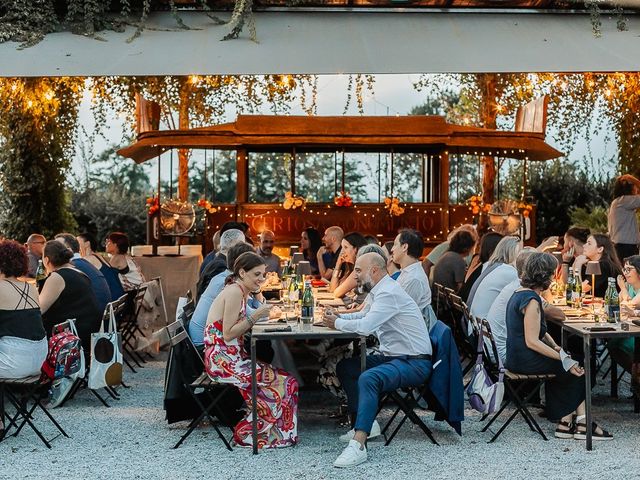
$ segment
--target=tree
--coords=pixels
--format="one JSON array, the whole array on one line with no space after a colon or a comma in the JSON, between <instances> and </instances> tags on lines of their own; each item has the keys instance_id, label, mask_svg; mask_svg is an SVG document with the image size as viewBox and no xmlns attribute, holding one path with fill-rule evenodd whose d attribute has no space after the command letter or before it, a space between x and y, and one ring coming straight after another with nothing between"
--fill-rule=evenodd
<instances>
[{"instance_id":1,"label":"tree","mask_svg":"<svg viewBox=\"0 0 640 480\"><path fill-rule=\"evenodd\" d=\"M72 78L42 78L38 79L0 79L0 185L2 189L0 228L7 237L24 241L30 233L38 232L48 236L74 228L74 221L68 210L69 201L65 188L69 166L69 159L73 153L76 134L78 108L82 97L83 80Z\"/></svg>"}]
</instances>

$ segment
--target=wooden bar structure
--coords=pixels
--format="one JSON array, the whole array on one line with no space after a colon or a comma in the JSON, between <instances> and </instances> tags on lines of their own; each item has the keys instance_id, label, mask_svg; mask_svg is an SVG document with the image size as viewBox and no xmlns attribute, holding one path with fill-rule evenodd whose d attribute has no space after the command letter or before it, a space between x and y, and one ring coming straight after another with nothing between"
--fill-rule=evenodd
<instances>
[{"instance_id":1,"label":"wooden bar structure","mask_svg":"<svg viewBox=\"0 0 640 480\"><path fill-rule=\"evenodd\" d=\"M235 122L200 128L162 131L158 130L139 132L137 143L119 150L119 154L141 163L174 149L203 149L236 150L237 193L235 205L220 205L218 212L209 215L206 241L210 242L211 235L227 220L247 221L255 235L266 229L274 230L279 245L298 243L300 232L311 225L321 231L331 225L339 225L345 230L375 235L384 240L392 240L399 228L410 227L422 232L427 243L433 245L445 239L449 229L473 219L469 208L463 205L449 205L449 158L451 154L503 157L534 161L542 161L558 157L563 154L546 143L544 131L505 131L450 124L441 116L377 116L373 117L333 116L288 116L240 115ZM382 203L358 203L352 207L339 207L331 203L307 203L305 211L299 209L285 210L281 204L258 204L249 202L249 153L254 152L274 152L289 153L295 159L296 152L388 152L423 154L422 178L423 194L429 189L431 201L420 203L406 203L403 216L391 216ZM426 162L432 162L427 169Z\"/></svg>"}]
</instances>

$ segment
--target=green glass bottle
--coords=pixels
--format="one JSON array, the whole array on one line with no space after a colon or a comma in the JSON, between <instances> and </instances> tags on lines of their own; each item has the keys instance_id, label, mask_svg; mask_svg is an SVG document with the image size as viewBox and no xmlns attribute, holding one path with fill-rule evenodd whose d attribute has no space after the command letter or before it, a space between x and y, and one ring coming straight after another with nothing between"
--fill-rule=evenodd
<instances>
[{"instance_id":1,"label":"green glass bottle","mask_svg":"<svg viewBox=\"0 0 640 480\"><path fill-rule=\"evenodd\" d=\"M573 270L570 269L568 275L567 283L566 284L565 297L567 306L573 306L573 292L575 284L575 278L573 274Z\"/></svg>"},{"instance_id":2,"label":"green glass bottle","mask_svg":"<svg viewBox=\"0 0 640 480\"><path fill-rule=\"evenodd\" d=\"M605 311L607 318L607 322L612 323L616 323L617 320L619 320L620 310L620 304L619 295L616 286L615 279L609 276L608 281L608 286L607 290L605 294L604 302L605 306Z\"/></svg>"},{"instance_id":3,"label":"green glass bottle","mask_svg":"<svg viewBox=\"0 0 640 480\"><path fill-rule=\"evenodd\" d=\"M574 308L580 308L582 299L582 280L579 272L575 272L574 279L574 287L572 293L572 302Z\"/></svg>"},{"instance_id":4,"label":"green glass bottle","mask_svg":"<svg viewBox=\"0 0 640 480\"><path fill-rule=\"evenodd\" d=\"M301 319L303 323L313 323L314 313L314 299L310 281L304 281L304 289L301 302Z\"/></svg>"}]
</instances>

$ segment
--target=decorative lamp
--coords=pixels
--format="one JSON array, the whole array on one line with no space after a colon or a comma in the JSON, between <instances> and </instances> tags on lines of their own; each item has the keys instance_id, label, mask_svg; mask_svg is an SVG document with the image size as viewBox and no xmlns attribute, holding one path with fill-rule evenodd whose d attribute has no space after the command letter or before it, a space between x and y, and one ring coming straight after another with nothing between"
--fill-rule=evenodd
<instances>
[{"instance_id":1,"label":"decorative lamp","mask_svg":"<svg viewBox=\"0 0 640 480\"><path fill-rule=\"evenodd\" d=\"M584 272L588 275L591 275L591 290L592 298L595 298L595 275L601 275L601 270L600 265L598 261L589 261L586 266L586 271Z\"/></svg>"},{"instance_id":2,"label":"decorative lamp","mask_svg":"<svg viewBox=\"0 0 640 480\"><path fill-rule=\"evenodd\" d=\"M296 252L292 254L292 264L294 265L298 265L299 263L300 262L304 260L304 254L301 252Z\"/></svg>"},{"instance_id":3,"label":"decorative lamp","mask_svg":"<svg viewBox=\"0 0 640 480\"><path fill-rule=\"evenodd\" d=\"M296 253L299 252L299 246L295 245L291 245L293 246L290 246L290 256L292 256Z\"/></svg>"},{"instance_id":4,"label":"decorative lamp","mask_svg":"<svg viewBox=\"0 0 640 480\"><path fill-rule=\"evenodd\" d=\"M306 261L302 260L297 263L297 267L296 272L298 275L309 276L307 275L312 275L312 270L309 261Z\"/></svg>"}]
</instances>

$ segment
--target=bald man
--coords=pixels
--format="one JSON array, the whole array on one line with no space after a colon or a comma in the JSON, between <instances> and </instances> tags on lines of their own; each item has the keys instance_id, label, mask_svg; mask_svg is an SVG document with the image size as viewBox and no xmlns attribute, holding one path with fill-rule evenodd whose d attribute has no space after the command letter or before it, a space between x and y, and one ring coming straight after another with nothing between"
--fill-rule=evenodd
<instances>
[{"instance_id":1,"label":"bald man","mask_svg":"<svg viewBox=\"0 0 640 480\"><path fill-rule=\"evenodd\" d=\"M370 294L371 301L359 312L337 316L332 311L326 312L323 320L325 326L347 332L352 332L365 336L374 334L378 337L380 354L366 356L366 372L360 373L360 358L348 358L339 362L336 369L338 377L347 396L348 406L352 424L352 430L341 436L340 440L349 444L334 463L335 467L346 468L361 464L367 460L366 439L381 434L375 418L381 394L402 388L422 385L429 379L432 369L432 348L428 330L419 307L398 283L388 276L385 259L377 253L371 252L357 257L354 269L355 278L359 287Z\"/></svg>"},{"instance_id":2,"label":"bald man","mask_svg":"<svg viewBox=\"0 0 640 480\"><path fill-rule=\"evenodd\" d=\"M29 263L28 268L28 276L34 278L35 278L39 260L41 260L46 239L43 235L39 234L31 234L28 238L26 243L28 260Z\"/></svg>"},{"instance_id":3,"label":"bald man","mask_svg":"<svg viewBox=\"0 0 640 480\"><path fill-rule=\"evenodd\" d=\"M266 262L266 272L276 272L280 276L281 274L280 257L272 253L275 243L275 234L269 230L265 230L260 235L260 244L256 251Z\"/></svg>"},{"instance_id":4,"label":"bald man","mask_svg":"<svg viewBox=\"0 0 640 480\"><path fill-rule=\"evenodd\" d=\"M336 263L341 251L341 243L344 236L344 232L342 228L338 226L331 226L325 230L322 240L324 246L320 247L317 253L317 258L320 275L326 280L330 280Z\"/></svg>"}]
</instances>

